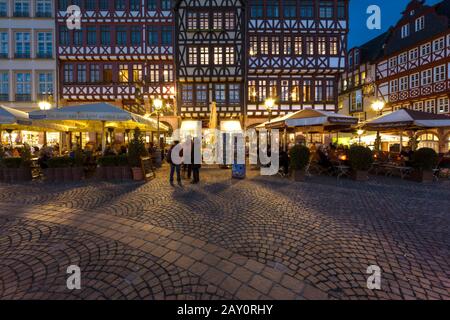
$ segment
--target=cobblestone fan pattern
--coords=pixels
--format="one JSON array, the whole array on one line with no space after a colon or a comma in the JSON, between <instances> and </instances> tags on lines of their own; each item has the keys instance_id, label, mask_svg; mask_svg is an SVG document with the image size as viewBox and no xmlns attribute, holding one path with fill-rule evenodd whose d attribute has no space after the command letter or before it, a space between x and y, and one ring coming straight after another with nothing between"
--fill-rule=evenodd
<instances>
[{"instance_id":1,"label":"cobblestone fan pattern","mask_svg":"<svg viewBox=\"0 0 450 320\"><path fill-rule=\"evenodd\" d=\"M39 182L20 185L0 185L0 298L151 299L381 299L450 299L450 181L442 181L428 186L393 178L373 177L370 182L363 183L326 177L314 177L302 184L277 177L261 177L251 170L246 180L231 180L229 170L202 169L202 184L171 187L167 181L167 168L163 168L156 179L146 184L87 182L76 184L49 185ZM71 264L79 264L82 271L82 290L66 290L66 267ZM367 290L368 265L378 265L381 269L381 290Z\"/></svg>"}]
</instances>

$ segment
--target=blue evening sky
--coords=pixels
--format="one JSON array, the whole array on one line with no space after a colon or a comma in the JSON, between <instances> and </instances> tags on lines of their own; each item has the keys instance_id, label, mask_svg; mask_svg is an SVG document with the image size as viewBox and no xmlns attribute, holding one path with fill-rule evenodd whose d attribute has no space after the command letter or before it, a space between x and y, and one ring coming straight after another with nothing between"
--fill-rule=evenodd
<instances>
[{"instance_id":1,"label":"blue evening sky","mask_svg":"<svg viewBox=\"0 0 450 320\"><path fill-rule=\"evenodd\" d=\"M361 45L386 31L391 26L397 22L401 16L401 12L405 9L410 0L350 0L350 30L348 42L348 47L349 49L355 46ZM381 30L369 30L366 26L366 21L369 16L366 12L369 5L378 5L381 9ZM425 4L432 5L442 1L443 0L426 0Z\"/></svg>"}]
</instances>

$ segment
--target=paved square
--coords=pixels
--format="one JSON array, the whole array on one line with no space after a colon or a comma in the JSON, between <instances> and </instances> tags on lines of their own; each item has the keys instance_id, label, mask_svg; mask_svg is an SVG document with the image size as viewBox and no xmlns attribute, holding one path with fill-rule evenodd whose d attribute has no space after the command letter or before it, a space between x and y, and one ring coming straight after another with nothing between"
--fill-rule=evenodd
<instances>
[{"instance_id":1,"label":"paved square","mask_svg":"<svg viewBox=\"0 0 450 320\"><path fill-rule=\"evenodd\" d=\"M93 182L74 184L47 184L40 182L18 185L0 184L0 298L5 299L74 299L376 299L450 299L450 181L444 181L430 185L377 177L366 183L316 176L303 184L276 177L260 177L252 170L246 180L231 180L229 170L201 169L201 184L172 187L167 182L167 167L159 171L156 179L146 184L128 182L120 183ZM73 264L81 267L81 290L66 289L67 267ZM368 265L378 265L381 269L381 290L367 290Z\"/></svg>"}]
</instances>

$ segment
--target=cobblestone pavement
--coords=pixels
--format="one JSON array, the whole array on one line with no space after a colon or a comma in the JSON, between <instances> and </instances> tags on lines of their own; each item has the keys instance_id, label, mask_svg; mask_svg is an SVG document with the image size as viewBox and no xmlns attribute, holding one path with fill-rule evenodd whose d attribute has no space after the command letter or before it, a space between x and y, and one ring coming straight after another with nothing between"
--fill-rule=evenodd
<instances>
[{"instance_id":1,"label":"cobblestone pavement","mask_svg":"<svg viewBox=\"0 0 450 320\"><path fill-rule=\"evenodd\" d=\"M162 168L156 179L146 184L133 182L111 183L90 181L74 184L50 184L35 182L19 185L0 184L0 298L7 299L231 299L450 299L450 180L424 185L392 178L374 177L368 182L363 183L326 177L314 177L301 184L277 177L262 177L250 170L246 180L231 180L229 171L210 168L201 170L202 184L171 187L167 182L167 168ZM67 290L66 285L66 268L71 264L80 265L82 290ZM381 267L381 290L368 290L366 269L370 264Z\"/></svg>"}]
</instances>

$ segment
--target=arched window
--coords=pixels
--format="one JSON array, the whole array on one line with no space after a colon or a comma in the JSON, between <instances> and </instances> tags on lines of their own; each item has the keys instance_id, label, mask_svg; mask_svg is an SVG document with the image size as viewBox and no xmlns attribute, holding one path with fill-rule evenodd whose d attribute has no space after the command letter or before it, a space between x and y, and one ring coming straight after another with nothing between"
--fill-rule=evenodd
<instances>
[{"instance_id":1,"label":"arched window","mask_svg":"<svg viewBox=\"0 0 450 320\"><path fill-rule=\"evenodd\" d=\"M419 137L419 141L418 148L429 148L434 149L438 154L439 150L439 139L437 135L433 133L429 132L428 132L421 134Z\"/></svg>"}]
</instances>

